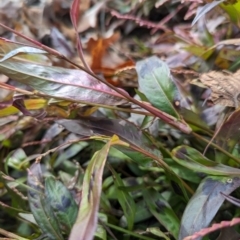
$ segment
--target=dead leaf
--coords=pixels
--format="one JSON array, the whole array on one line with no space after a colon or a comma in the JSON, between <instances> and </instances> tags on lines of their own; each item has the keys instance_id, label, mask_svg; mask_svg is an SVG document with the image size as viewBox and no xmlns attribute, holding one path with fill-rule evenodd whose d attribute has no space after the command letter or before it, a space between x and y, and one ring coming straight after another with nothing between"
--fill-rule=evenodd
<instances>
[{"instance_id":1,"label":"dead leaf","mask_svg":"<svg viewBox=\"0 0 240 240\"><path fill-rule=\"evenodd\" d=\"M207 73L201 75L199 79L204 85L208 87L212 90L211 95L211 100L216 104L220 104L224 106L226 106L238 108L240 103L240 70L233 74L229 72L220 72L214 71Z\"/></svg>"},{"instance_id":2,"label":"dead leaf","mask_svg":"<svg viewBox=\"0 0 240 240\"><path fill-rule=\"evenodd\" d=\"M120 38L120 34L117 32L110 37L108 38L100 38L100 37L96 40L92 38L89 41L87 45L87 48L90 53L92 57L92 60L91 69L94 71L101 69L102 65L102 59L106 51L109 47L109 46L115 42Z\"/></svg>"},{"instance_id":3,"label":"dead leaf","mask_svg":"<svg viewBox=\"0 0 240 240\"><path fill-rule=\"evenodd\" d=\"M78 32L80 32L80 33L86 30L91 27L93 28L96 27L97 21L97 16L100 10L105 6L106 2L105 0L97 3L91 8L85 12L78 23Z\"/></svg>"}]
</instances>

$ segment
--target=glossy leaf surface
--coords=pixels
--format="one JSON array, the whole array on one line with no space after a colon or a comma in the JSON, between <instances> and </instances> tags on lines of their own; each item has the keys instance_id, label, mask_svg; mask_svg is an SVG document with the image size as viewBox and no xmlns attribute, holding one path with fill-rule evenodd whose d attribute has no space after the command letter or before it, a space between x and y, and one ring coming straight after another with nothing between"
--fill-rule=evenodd
<instances>
[{"instance_id":1,"label":"glossy leaf surface","mask_svg":"<svg viewBox=\"0 0 240 240\"><path fill-rule=\"evenodd\" d=\"M152 105L161 110L175 117L180 118L176 110L173 105L175 101L178 101L179 95L178 89L173 81L168 65L157 57L154 56L138 62L137 61L136 67L139 83L139 89L148 99Z\"/></svg>"},{"instance_id":2,"label":"glossy leaf surface","mask_svg":"<svg viewBox=\"0 0 240 240\"><path fill-rule=\"evenodd\" d=\"M193 234L208 226L219 209L225 199L221 193L229 194L233 191L240 186L240 178L238 177L231 178L225 177L207 177L202 181L197 190L193 196L190 200L185 210L182 218L180 231L178 239L181 240L188 236ZM199 240L200 238L196 238Z\"/></svg>"},{"instance_id":3,"label":"glossy leaf surface","mask_svg":"<svg viewBox=\"0 0 240 240\"><path fill-rule=\"evenodd\" d=\"M71 232L69 240L92 240L97 227L97 223L99 204L102 188L102 176L105 164L112 141L109 141L103 148L95 153L89 163L84 175L82 190L82 199L80 205L79 212L75 223Z\"/></svg>"},{"instance_id":4,"label":"glossy leaf surface","mask_svg":"<svg viewBox=\"0 0 240 240\"><path fill-rule=\"evenodd\" d=\"M85 72L81 70L68 69L59 67L54 67L35 64L12 60L8 60L0 63L0 72L15 80L27 85L31 87L39 92L43 93L49 97L54 97L67 100L74 101L78 102L103 104L108 105L117 105L121 104L126 103L126 100L119 94L104 84L98 81Z\"/></svg>"}]
</instances>

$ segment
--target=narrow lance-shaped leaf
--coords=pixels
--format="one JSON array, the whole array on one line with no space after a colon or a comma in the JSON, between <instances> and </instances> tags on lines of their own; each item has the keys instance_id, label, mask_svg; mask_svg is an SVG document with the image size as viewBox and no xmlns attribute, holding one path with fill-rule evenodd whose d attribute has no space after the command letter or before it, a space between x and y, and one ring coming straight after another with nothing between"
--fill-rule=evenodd
<instances>
[{"instance_id":1,"label":"narrow lance-shaped leaf","mask_svg":"<svg viewBox=\"0 0 240 240\"><path fill-rule=\"evenodd\" d=\"M225 198L221 193L229 194L233 191L240 186L240 178L238 177L231 178L225 177L213 177L213 176L204 179L199 186L197 190L193 196L190 200L185 210L182 218L180 231L178 239L181 240L188 236L193 234L208 226L221 206ZM200 240L201 237L195 239Z\"/></svg>"},{"instance_id":2,"label":"narrow lance-shaped leaf","mask_svg":"<svg viewBox=\"0 0 240 240\"><path fill-rule=\"evenodd\" d=\"M82 102L95 104L116 105L126 103L126 99L125 99L119 94L104 84L99 82L94 78L85 72L81 70L67 69L59 67L54 67L35 64L12 60L8 60L0 63L0 72L15 80L25 84L42 93L50 97L55 97L60 99L64 99L77 102Z\"/></svg>"},{"instance_id":3,"label":"narrow lance-shaped leaf","mask_svg":"<svg viewBox=\"0 0 240 240\"><path fill-rule=\"evenodd\" d=\"M173 161L174 160L179 164L183 166L196 172L199 172L208 174L212 175L229 176L240 176L240 169L235 168L209 160L209 159L204 156L199 152L193 148L192 148L188 146L180 146L172 150L173 157Z\"/></svg>"},{"instance_id":4,"label":"narrow lance-shaped leaf","mask_svg":"<svg viewBox=\"0 0 240 240\"><path fill-rule=\"evenodd\" d=\"M42 232L42 233L48 237L48 239L57 240L63 240L63 238L61 234L61 231L56 218L51 208L50 204L46 199L44 195L44 188L42 184L43 182L41 169L39 163L34 163L29 170L28 177L28 186L31 187L28 191L28 197L31 210L32 213Z\"/></svg>"},{"instance_id":5,"label":"narrow lance-shaped leaf","mask_svg":"<svg viewBox=\"0 0 240 240\"><path fill-rule=\"evenodd\" d=\"M174 83L171 75L170 70L166 63L154 56L138 62L137 61L136 68L137 72L139 81L139 89L148 99L153 106L175 117L180 118L176 110L173 105L177 101L179 101L179 92L177 88L175 83Z\"/></svg>"},{"instance_id":6,"label":"narrow lance-shaped leaf","mask_svg":"<svg viewBox=\"0 0 240 240\"><path fill-rule=\"evenodd\" d=\"M20 54L47 54L47 52L43 50L32 47L25 46L27 47L20 47L12 51L7 54L1 59L0 58L0 62L6 61L8 59Z\"/></svg>"},{"instance_id":7,"label":"narrow lance-shaped leaf","mask_svg":"<svg viewBox=\"0 0 240 240\"><path fill-rule=\"evenodd\" d=\"M120 189L118 188L124 186L124 184L122 180L118 175L113 168L111 170L113 174L114 178L114 183L117 189L117 198L124 212L124 216L126 217L128 224L128 229L131 230L133 229L135 216L136 208L135 202L134 201L131 195L127 192L123 191Z\"/></svg>"},{"instance_id":8,"label":"narrow lance-shaped leaf","mask_svg":"<svg viewBox=\"0 0 240 240\"><path fill-rule=\"evenodd\" d=\"M225 1L226 0L219 0L217 1L213 1L210 3L205 4L203 7L199 7L197 11L197 13L192 23L192 26L202 17L208 12L218 5Z\"/></svg>"},{"instance_id":9,"label":"narrow lance-shaped leaf","mask_svg":"<svg viewBox=\"0 0 240 240\"><path fill-rule=\"evenodd\" d=\"M96 152L89 163L84 175L82 191L82 199L80 205L78 216L76 222L73 227L69 240L92 240L95 232L96 231L98 214L99 205L102 187L102 176L105 164L110 147L112 143L117 137L113 137L102 149Z\"/></svg>"},{"instance_id":10,"label":"narrow lance-shaped leaf","mask_svg":"<svg viewBox=\"0 0 240 240\"><path fill-rule=\"evenodd\" d=\"M1 56L0 62L2 62L10 58L17 56L20 58L27 59L25 60L41 63L46 64L46 63L48 60L47 56L46 56L48 53L42 49L36 48L35 47L20 43L9 40L8 39L0 38L0 58Z\"/></svg>"},{"instance_id":11,"label":"narrow lance-shaped leaf","mask_svg":"<svg viewBox=\"0 0 240 240\"><path fill-rule=\"evenodd\" d=\"M115 134L122 140L156 155L156 156L161 157L160 151L152 144L150 142L145 136L142 131L138 130L135 125L122 120L117 120L100 118L88 117L87 118L77 119L79 120L65 119L55 121L65 127L69 131L84 136L103 135L111 137Z\"/></svg>"},{"instance_id":12,"label":"narrow lance-shaped leaf","mask_svg":"<svg viewBox=\"0 0 240 240\"><path fill-rule=\"evenodd\" d=\"M149 140L144 134L143 132L139 130L136 126L132 124L122 120L114 120L99 118L88 117L76 120L65 119L57 120L56 122L65 127L68 131L84 136L93 136L100 135L111 136L115 134L122 140L130 144L135 150L134 152L132 149L120 146L116 146L119 150L124 152L128 156L134 160L139 162L139 164L143 164L153 159L157 160L158 162L164 169L170 178L176 182L181 188L187 200L187 195L182 183L182 181L162 159L162 155L158 148L153 144ZM141 159L140 161L137 159Z\"/></svg>"}]
</instances>

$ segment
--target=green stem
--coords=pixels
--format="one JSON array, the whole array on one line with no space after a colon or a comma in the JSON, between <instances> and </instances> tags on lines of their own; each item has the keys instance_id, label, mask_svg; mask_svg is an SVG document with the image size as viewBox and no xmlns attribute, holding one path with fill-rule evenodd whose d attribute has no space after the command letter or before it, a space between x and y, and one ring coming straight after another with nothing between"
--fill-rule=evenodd
<instances>
[{"instance_id":1,"label":"green stem","mask_svg":"<svg viewBox=\"0 0 240 240\"><path fill-rule=\"evenodd\" d=\"M146 237L139 234L135 233L131 231L129 231L125 229L119 227L111 224L109 223L105 223L106 226L107 224L107 226L120 232L122 232L135 237L138 239L149 240L155 240L152 238Z\"/></svg>"}]
</instances>

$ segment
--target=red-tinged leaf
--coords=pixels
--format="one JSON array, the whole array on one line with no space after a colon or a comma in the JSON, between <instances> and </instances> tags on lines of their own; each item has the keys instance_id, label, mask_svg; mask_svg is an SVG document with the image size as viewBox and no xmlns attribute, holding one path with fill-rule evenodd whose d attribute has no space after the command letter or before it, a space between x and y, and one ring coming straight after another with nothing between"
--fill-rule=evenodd
<instances>
[{"instance_id":1,"label":"red-tinged leaf","mask_svg":"<svg viewBox=\"0 0 240 240\"><path fill-rule=\"evenodd\" d=\"M50 97L54 97L71 101L95 104L116 105L126 103L126 100L119 94L104 84L99 82L94 78L85 72L81 70L67 69L59 67L53 67L22 62L11 60L0 63L0 72L15 80L25 84L40 92L41 92Z\"/></svg>"},{"instance_id":2,"label":"red-tinged leaf","mask_svg":"<svg viewBox=\"0 0 240 240\"><path fill-rule=\"evenodd\" d=\"M114 141L114 136L101 150L96 152L92 158L85 172L83 181L82 194L82 198L77 219L72 229L69 240L92 240L94 236L97 226L97 222L99 205L102 188L102 176L105 164L112 141Z\"/></svg>"},{"instance_id":3,"label":"red-tinged leaf","mask_svg":"<svg viewBox=\"0 0 240 240\"><path fill-rule=\"evenodd\" d=\"M180 232L178 238L180 240L184 239L184 238L193 234L208 226L221 206L225 199L221 193L228 194L232 192L240 186L240 178L238 177L231 178L227 177L208 177L203 180L195 193L188 203L188 204L185 210L182 218ZM200 238L196 238L199 240Z\"/></svg>"},{"instance_id":4,"label":"red-tinged leaf","mask_svg":"<svg viewBox=\"0 0 240 240\"><path fill-rule=\"evenodd\" d=\"M71 7L71 13L70 11L71 15L71 18L74 28L78 27L77 26L77 25L79 18L79 10L80 0L74 0Z\"/></svg>"},{"instance_id":5,"label":"red-tinged leaf","mask_svg":"<svg viewBox=\"0 0 240 240\"><path fill-rule=\"evenodd\" d=\"M110 119L87 117L88 118L77 119L79 120L65 119L57 120L57 124L58 123L63 126L69 131L73 133L85 136L103 135L111 137L115 134L122 140L140 149L144 150L157 156L161 159L161 153L148 139L135 125L124 121Z\"/></svg>"},{"instance_id":6,"label":"red-tinged leaf","mask_svg":"<svg viewBox=\"0 0 240 240\"><path fill-rule=\"evenodd\" d=\"M188 199L185 188L184 189L182 181L162 159L162 155L158 148L153 144L149 140L142 131L141 131L133 124L122 120L122 121L110 119L88 117L76 120L65 119L57 120L56 122L65 127L70 132L84 136L97 136L95 135L109 136L110 137L115 134L123 141L130 144L131 148L127 148L126 146L115 146L117 148L138 163L142 165L150 160L155 159L158 163L166 172L171 179L179 185L186 199Z\"/></svg>"},{"instance_id":7,"label":"red-tinged leaf","mask_svg":"<svg viewBox=\"0 0 240 240\"><path fill-rule=\"evenodd\" d=\"M240 218L235 218L230 221L221 221L223 222L213 224L211 227L207 228L205 228L199 231L190 236L184 238L183 240L195 240L200 238L198 237L203 237L212 232L219 230L219 229L231 227L235 225L240 224Z\"/></svg>"}]
</instances>

